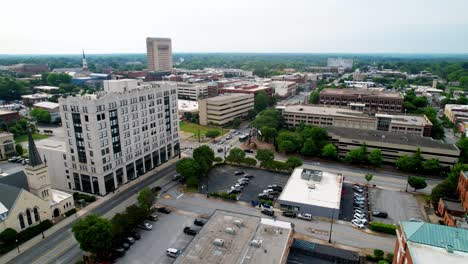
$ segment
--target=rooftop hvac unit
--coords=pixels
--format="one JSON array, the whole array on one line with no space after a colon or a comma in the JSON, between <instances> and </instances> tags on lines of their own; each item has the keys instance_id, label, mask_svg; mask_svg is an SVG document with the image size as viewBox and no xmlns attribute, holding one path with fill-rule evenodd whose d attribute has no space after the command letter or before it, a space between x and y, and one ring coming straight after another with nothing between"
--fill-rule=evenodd
<instances>
[{"instance_id":1,"label":"rooftop hvac unit","mask_svg":"<svg viewBox=\"0 0 468 264\"><path fill-rule=\"evenodd\" d=\"M252 240L250 243L250 245L256 247L260 247L262 244L262 240Z\"/></svg>"},{"instance_id":2,"label":"rooftop hvac unit","mask_svg":"<svg viewBox=\"0 0 468 264\"><path fill-rule=\"evenodd\" d=\"M234 235L235 233L235 232L234 228L229 227L225 229L225 232L229 234Z\"/></svg>"},{"instance_id":3,"label":"rooftop hvac unit","mask_svg":"<svg viewBox=\"0 0 468 264\"><path fill-rule=\"evenodd\" d=\"M314 171L311 177L313 181L317 182L321 182L322 178L322 172L320 171Z\"/></svg>"},{"instance_id":4,"label":"rooftop hvac unit","mask_svg":"<svg viewBox=\"0 0 468 264\"><path fill-rule=\"evenodd\" d=\"M223 246L224 244L224 240L222 239L215 239L213 242L214 245L219 246Z\"/></svg>"},{"instance_id":5,"label":"rooftop hvac unit","mask_svg":"<svg viewBox=\"0 0 468 264\"><path fill-rule=\"evenodd\" d=\"M235 220L234 223L236 226L241 227L242 227L243 223L241 220Z\"/></svg>"},{"instance_id":6,"label":"rooftop hvac unit","mask_svg":"<svg viewBox=\"0 0 468 264\"><path fill-rule=\"evenodd\" d=\"M316 185L315 187L315 184L311 183L308 183L308 188L311 189L315 189Z\"/></svg>"}]
</instances>

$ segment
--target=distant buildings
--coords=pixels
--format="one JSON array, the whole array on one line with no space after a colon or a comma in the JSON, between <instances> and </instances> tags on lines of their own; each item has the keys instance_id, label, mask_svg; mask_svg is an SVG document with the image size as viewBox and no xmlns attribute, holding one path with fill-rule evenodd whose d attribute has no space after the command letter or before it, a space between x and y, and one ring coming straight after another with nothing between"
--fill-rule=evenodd
<instances>
[{"instance_id":1,"label":"distant buildings","mask_svg":"<svg viewBox=\"0 0 468 264\"><path fill-rule=\"evenodd\" d=\"M424 115L420 116L414 115L403 115L371 114L360 111L335 107L329 107L309 105L289 105L285 106L278 106L277 108L283 115L285 123L289 126L294 127L300 124L312 125L316 126L327 127L331 126L336 127L355 128L369 130L376 130L430 137L431 135L432 123Z\"/></svg>"},{"instance_id":2,"label":"distant buildings","mask_svg":"<svg viewBox=\"0 0 468 264\"><path fill-rule=\"evenodd\" d=\"M47 101L50 96L51 98L51 95L43 93L35 93L37 94L22 95L23 104L27 107L31 107L36 103L40 102Z\"/></svg>"},{"instance_id":3,"label":"distant buildings","mask_svg":"<svg viewBox=\"0 0 468 264\"><path fill-rule=\"evenodd\" d=\"M46 93L53 93L53 91L58 91L60 88L56 86L34 86L33 89L34 91Z\"/></svg>"},{"instance_id":4,"label":"distant buildings","mask_svg":"<svg viewBox=\"0 0 468 264\"><path fill-rule=\"evenodd\" d=\"M402 112L403 108L403 97L400 93L390 92L386 92L363 89L339 89L327 88L319 93L319 103L325 105L329 106L348 107L350 104L355 103L362 104L366 110L373 112Z\"/></svg>"},{"instance_id":5,"label":"distant buildings","mask_svg":"<svg viewBox=\"0 0 468 264\"><path fill-rule=\"evenodd\" d=\"M18 111L12 111L0 109L0 125L6 125L19 121L20 118L19 113Z\"/></svg>"},{"instance_id":6,"label":"distant buildings","mask_svg":"<svg viewBox=\"0 0 468 264\"><path fill-rule=\"evenodd\" d=\"M257 84L252 83L250 84L241 84L227 87L219 88L218 91L219 94L230 93L252 94L256 95L257 94L261 92L265 92L268 96L272 96L273 95L273 91L272 87L268 86L264 86Z\"/></svg>"},{"instance_id":7,"label":"distant buildings","mask_svg":"<svg viewBox=\"0 0 468 264\"><path fill-rule=\"evenodd\" d=\"M207 125L211 123L219 125L223 125L232 121L236 118L247 116L249 110L254 108L254 96L252 93L246 94L241 94L238 93L234 94L229 94L221 95L214 97L199 100L199 116L201 125Z\"/></svg>"},{"instance_id":8,"label":"distant buildings","mask_svg":"<svg viewBox=\"0 0 468 264\"><path fill-rule=\"evenodd\" d=\"M147 52L148 66L148 71L161 72L166 72L170 73L173 68L172 49L171 38L150 38L150 37L146 39Z\"/></svg>"},{"instance_id":9,"label":"distant buildings","mask_svg":"<svg viewBox=\"0 0 468 264\"><path fill-rule=\"evenodd\" d=\"M8 70L19 73L32 74L37 74L50 71L47 64L28 64L22 63L20 64L12 65L7 68Z\"/></svg>"},{"instance_id":10,"label":"distant buildings","mask_svg":"<svg viewBox=\"0 0 468 264\"><path fill-rule=\"evenodd\" d=\"M443 218L446 225L451 226L468 229L468 175L468 171L461 171L459 175L457 190L459 196L459 200L449 200L441 198L438 204L437 211L439 215Z\"/></svg>"},{"instance_id":11,"label":"distant buildings","mask_svg":"<svg viewBox=\"0 0 468 264\"><path fill-rule=\"evenodd\" d=\"M289 81L273 81L269 83L271 84L269 85L273 88L275 95L276 95L282 98L285 98L296 94L297 84L297 83Z\"/></svg>"},{"instance_id":12,"label":"distant buildings","mask_svg":"<svg viewBox=\"0 0 468 264\"><path fill-rule=\"evenodd\" d=\"M160 82L143 83L136 80L123 79L104 82L104 91L86 95L59 99L61 114L62 125L66 135L67 159L67 180L73 189L95 194L104 195L115 190L120 186L140 176L179 154L179 128L177 108L177 87L174 83Z\"/></svg>"},{"instance_id":13,"label":"distant buildings","mask_svg":"<svg viewBox=\"0 0 468 264\"><path fill-rule=\"evenodd\" d=\"M12 133L5 132L1 132L0 135L0 160L4 160L13 156L16 154L14 136Z\"/></svg>"},{"instance_id":14,"label":"distant buildings","mask_svg":"<svg viewBox=\"0 0 468 264\"><path fill-rule=\"evenodd\" d=\"M51 122L54 123L58 122L60 119L60 115L59 104L57 103L45 101L42 102L34 103L33 108L40 109L44 110L50 113L51 118Z\"/></svg>"},{"instance_id":15,"label":"distant buildings","mask_svg":"<svg viewBox=\"0 0 468 264\"><path fill-rule=\"evenodd\" d=\"M327 63L327 67L331 67L342 68L346 70L351 69L353 66L353 59L334 58L328 58Z\"/></svg>"},{"instance_id":16,"label":"distant buildings","mask_svg":"<svg viewBox=\"0 0 468 264\"><path fill-rule=\"evenodd\" d=\"M467 105L466 105L446 104L444 110L444 114L451 122L455 124L459 123L468 122L468 105Z\"/></svg>"},{"instance_id":17,"label":"distant buildings","mask_svg":"<svg viewBox=\"0 0 468 264\"><path fill-rule=\"evenodd\" d=\"M208 84L206 83L191 83L177 82L176 85L177 85L178 97L179 98L181 99L196 100L207 97L208 95Z\"/></svg>"},{"instance_id":18,"label":"distant buildings","mask_svg":"<svg viewBox=\"0 0 468 264\"><path fill-rule=\"evenodd\" d=\"M465 263L468 258L468 230L423 222L416 221L414 222L408 221L400 222L397 231L397 237L394 252L394 258L392 263L397 264L414 264L441 263L460 264Z\"/></svg>"}]
</instances>

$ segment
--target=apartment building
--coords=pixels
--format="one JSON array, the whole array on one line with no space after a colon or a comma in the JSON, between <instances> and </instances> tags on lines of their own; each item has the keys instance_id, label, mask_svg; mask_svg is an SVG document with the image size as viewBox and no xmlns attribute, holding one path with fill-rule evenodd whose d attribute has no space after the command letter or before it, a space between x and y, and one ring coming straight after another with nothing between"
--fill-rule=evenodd
<instances>
[{"instance_id":1,"label":"apartment building","mask_svg":"<svg viewBox=\"0 0 468 264\"><path fill-rule=\"evenodd\" d=\"M468 105L446 104L444 110L444 114L451 122L455 124L459 123L468 122Z\"/></svg>"},{"instance_id":2,"label":"apartment building","mask_svg":"<svg viewBox=\"0 0 468 264\"><path fill-rule=\"evenodd\" d=\"M302 124L326 127L330 126L337 127L342 127L372 130L388 131L389 132L415 135L429 137L431 136L432 124L426 116L422 115L400 115L378 114L371 114L360 111L335 107L330 107L307 105L288 105L286 106L278 106L276 109L281 112L287 125L293 127Z\"/></svg>"},{"instance_id":3,"label":"apartment building","mask_svg":"<svg viewBox=\"0 0 468 264\"><path fill-rule=\"evenodd\" d=\"M285 98L296 94L297 84L297 83L289 81L273 81L269 83L271 84L269 85L273 88L275 95L276 95L282 98Z\"/></svg>"},{"instance_id":4,"label":"apartment building","mask_svg":"<svg viewBox=\"0 0 468 264\"><path fill-rule=\"evenodd\" d=\"M444 219L444 223L449 226L453 226L463 228L468 228L468 171L460 171L459 178L457 186L457 191L459 196L459 200L451 200L440 198L437 209L438 214Z\"/></svg>"},{"instance_id":5,"label":"apartment building","mask_svg":"<svg viewBox=\"0 0 468 264\"><path fill-rule=\"evenodd\" d=\"M136 80L123 79L104 82L104 91L93 94L59 99L62 122L65 133L67 146L66 165L67 171L66 175L73 189L103 195L113 191L123 184L138 177L179 154L179 129L177 107L177 87L174 83L161 82L141 83Z\"/></svg>"},{"instance_id":6,"label":"apartment building","mask_svg":"<svg viewBox=\"0 0 468 264\"><path fill-rule=\"evenodd\" d=\"M201 125L207 125L211 123L219 125L223 125L232 121L236 118L246 116L249 110L254 108L254 94L225 94L214 97L204 99L199 101L199 116Z\"/></svg>"},{"instance_id":7,"label":"apartment building","mask_svg":"<svg viewBox=\"0 0 468 264\"><path fill-rule=\"evenodd\" d=\"M196 100L208 97L208 84L206 83L189 83L177 82L176 85L177 85L178 97L180 99Z\"/></svg>"},{"instance_id":8,"label":"apartment building","mask_svg":"<svg viewBox=\"0 0 468 264\"><path fill-rule=\"evenodd\" d=\"M147 48L148 70L156 72L171 72L173 67L172 52L172 46L170 38L147 38L146 41Z\"/></svg>"},{"instance_id":9,"label":"apartment building","mask_svg":"<svg viewBox=\"0 0 468 264\"><path fill-rule=\"evenodd\" d=\"M349 88L345 89L338 89L328 88L319 93L319 104L342 107L346 107L353 103L360 103L364 104L366 109L373 112L381 111L386 112L403 112L403 97L400 93L390 92L384 92L376 90L360 89Z\"/></svg>"}]
</instances>

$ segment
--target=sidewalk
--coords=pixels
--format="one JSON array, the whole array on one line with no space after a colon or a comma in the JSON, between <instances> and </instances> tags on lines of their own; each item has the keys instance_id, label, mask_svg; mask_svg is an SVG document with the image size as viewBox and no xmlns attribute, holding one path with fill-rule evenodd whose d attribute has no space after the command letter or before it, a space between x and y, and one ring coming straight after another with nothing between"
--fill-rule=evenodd
<instances>
[{"instance_id":1,"label":"sidewalk","mask_svg":"<svg viewBox=\"0 0 468 264\"><path fill-rule=\"evenodd\" d=\"M111 193L103 197L99 196L96 196L97 200L84 208L80 210L76 213L64 219L50 228L43 232L46 238L52 235L56 232L70 224L78 220L77 219L87 215L90 211L98 207L103 203L121 192L126 190L144 179L148 178L149 176L154 174L178 161L178 158L173 158L155 169L145 174L126 184L121 186L115 193ZM33 238L20 245L19 246L20 252L19 254L17 248L14 249L5 254L0 257L0 263L6 263L10 261L14 258L31 248L43 240L41 233Z\"/></svg>"}]
</instances>

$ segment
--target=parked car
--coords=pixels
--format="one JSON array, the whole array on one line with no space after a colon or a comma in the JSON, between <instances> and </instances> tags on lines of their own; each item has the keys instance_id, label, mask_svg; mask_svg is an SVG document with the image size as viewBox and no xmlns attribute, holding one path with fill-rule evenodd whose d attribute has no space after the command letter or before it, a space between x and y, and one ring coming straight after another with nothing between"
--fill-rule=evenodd
<instances>
[{"instance_id":1,"label":"parked car","mask_svg":"<svg viewBox=\"0 0 468 264\"><path fill-rule=\"evenodd\" d=\"M267 209L272 210L273 208L273 206L267 204L261 203L260 203L259 207L262 209Z\"/></svg>"},{"instance_id":2,"label":"parked car","mask_svg":"<svg viewBox=\"0 0 468 264\"><path fill-rule=\"evenodd\" d=\"M355 213L354 216L354 218L360 218L365 219L366 215L365 217L365 214L363 214Z\"/></svg>"},{"instance_id":3,"label":"parked car","mask_svg":"<svg viewBox=\"0 0 468 264\"><path fill-rule=\"evenodd\" d=\"M354 213L365 214L365 211L360 209L355 208L354 211Z\"/></svg>"},{"instance_id":4,"label":"parked car","mask_svg":"<svg viewBox=\"0 0 468 264\"><path fill-rule=\"evenodd\" d=\"M170 257L176 258L180 253L181 252L177 249L173 248L168 248L166 252L166 255Z\"/></svg>"},{"instance_id":5,"label":"parked car","mask_svg":"<svg viewBox=\"0 0 468 264\"><path fill-rule=\"evenodd\" d=\"M285 211L281 213L283 214L282 215L286 217L295 218L296 218L297 214L294 212L289 211Z\"/></svg>"},{"instance_id":6,"label":"parked car","mask_svg":"<svg viewBox=\"0 0 468 264\"><path fill-rule=\"evenodd\" d=\"M254 151L250 149L244 149L244 152L247 153L254 153Z\"/></svg>"},{"instance_id":7,"label":"parked car","mask_svg":"<svg viewBox=\"0 0 468 264\"><path fill-rule=\"evenodd\" d=\"M269 200L273 201L275 198L273 195L267 194L260 194L259 193L258 198L264 200Z\"/></svg>"},{"instance_id":8,"label":"parked car","mask_svg":"<svg viewBox=\"0 0 468 264\"><path fill-rule=\"evenodd\" d=\"M168 208L164 207L161 207L157 208L157 211L161 213L168 214L171 212Z\"/></svg>"},{"instance_id":9,"label":"parked car","mask_svg":"<svg viewBox=\"0 0 468 264\"><path fill-rule=\"evenodd\" d=\"M360 198L356 197L355 196L354 201L361 202L365 202L366 199L364 198Z\"/></svg>"},{"instance_id":10,"label":"parked car","mask_svg":"<svg viewBox=\"0 0 468 264\"><path fill-rule=\"evenodd\" d=\"M374 217L386 218L388 217L388 213L383 211L373 211L372 214Z\"/></svg>"},{"instance_id":11,"label":"parked car","mask_svg":"<svg viewBox=\"0 0 468 264\"><path fill-rule=\"evenodd\" d=\"M364 224L363 224L357 220L355 219L354 218L351 222L353 226L357 227L361 229L365 227Z\"/></svg>"},{"instance_id":12,"label":"parked car","mask_svg":"<svg viewBox=\"0 0 468 264\"><path fill-rule=\"evenodd\" d=\"M230 194L238 194L242 192L240 191L242 190L238 189L231 187L232 188L228 190L227 193Z\"/></svg>"},{"instance_id":13,"label":"parked car","mask_svg":"<svg viewBox=\"0 0 468 264\"><path fill-rule=\"evenodd\" d=\"M143 230L149 231L152 230L152 225L148 223L144 222L140 224L137 227Z\"/></svg>"},{"instance_id":14,"label":"parked car","mask_svg":"<svg viewBox=\"0 0 468 264\"><path fill-rule=\"evenodd\" d=\"M363 189L359 187L355 186L354 185L353 190L360 193L363 193Z\"/></svg>"},{"instance_id":15,"label":"parked car","mask_svg":"<svg viewBox=\"0 0 468 264\"><path fill-rule=\"evenodd\" d=\"M176 181L180 179L181 177L181 175L179 174L175 174L172 178L173 181Z\"/></svg>"},{"instance_id":16,"label":"parked car","mask_svg":"<svg viewBox=\"0 0 468 264\"><path fill-rule=\"evenodd\" d=\"M194 236L198 233L199 229L192 227L185 227L183 231L185 234Z\"/></svg>"},{"instance_id":17,"label":"parked car","mask_svg":"<svg viewBox=\"0 0 468 264\"><path fill-rule=\"evenodd\" d=\"M239 175L243 175L244 173L244 171L236 171L235 170L234 175L238 176Z\"/></svg>"},{"instance_id":18,"label":"parked car","mask_svg":"<svg viewBox=\"0 0 468 264\"><path fill-rule=\"evenodd\" d=\"M365 225L367 222L367 220L362 218L354 218L353 221L357 221L362 224Z\"/></svg>"},{"instance_id":19,"label":"parked car","mask_svg":"<svg viewBox=\"0 0 468 264\"><path fill-rule=\"evenodd\" d=\"M281 192L283 189L283 187L276 185L268 185L268 189L272 189L272 190Z\"/></svg>"},{"instance_id":20,"label":"parked car","mask_svg":"<svg viewBox=\"0 0 468 264\"><path fill-rule=\"evenodd\" d=\"M255 177L252 175L247 174L242 177L249 179L251 179Z\"/></svg>"},{"instance_id":21,"label":"parked car","mask_svg":"<svg viewBox=\"0 0 468 264\"><path fill-rule=\"evenodd\" d=\"M245 174L244 177L241 178L237 181L245 181L249 182L251 180L249 178L245 177Z\"/></svg>"},{"instance_id":22,"label":"parked car","mask_svg":"<svg viewBox=\"0 0 468 264\"><path fill-rule=\"evenodd\" d=\"M270 209L264 209L260 211L262 212L260 213L270 216L274 216L274 211Z\"/></svg>"},{"instance_id":23,"label":"parked car","mask_svg":"<svg viewBox=\"0 0 468 264\"><path fill-rule=\"evenodd\" d=\"M223 152L223 148L218 148L217 151L219 153Z\"/></svg>"},{"instance_id":24,"label":"parked car","mask_svg":"<svg viewBox=\"0 0 468 264\"><path fill-rule=\"evenodd\" d=\"M296 216L300 219L307 220L307 221L311 221L312 219L312 215L307 213L301 213Z\"/></svg>"},{"instance_id":25,"label":"parked car","mask_svg":"<svg viewBox=\"0 0 468 264\"><path fill-rule=\"evenodd\" d=\"M126 242L122 242L121 245L121 247L125 250L126 250L130 249L130 244Z\"/></svg>"},{"instance_id":26,"label":"parked car","mask_svg":"<svg viewBox=\"0 0 468 264\"><path fill-rule=\"evenodd\" d=\"M154 222L158 221L159 217L158 218L158 214L154 213L148 216L148 220L150 220Z\"/></svg>"},{"instance_id":27,"label":"parked car","mask_svg":"<svg viewBox=\"0 0 468 264\"><path fill-rule=\"evenodd\" d=\"M357 200L355 199L353 203L358 204L365 204L365 201L361 200Z\"/></svg>"},{"instance_id":28,"label":"parked car","mask_svg":"<svg viewBox=\"0 0 468 264\"><path fill-rule=\"evenodd\" d=\"M132 230L130 233L130 236L136 240L139 240L141 237L140 232L139 234L136 230Z\"/></svg>"},{"instance_id":29,"label":"parked car","mask_svg":"<svg viewBox=\"0 0 468 264\"><path fill-rule=\"evenodd\" d=\"M16 162L19 158L20 157L14 156L11 158L7 160L10 162Z\"/></svg>"},{"instance_id":30,"label":"parked car","mask_svg":"<svg viewBox=\"0 0 468 264\"><path fill-rule=\"evenodd\" d=\"M234 187L235 189L239 189L243 190L244 186L240 184L235 184Z\"/></svg>"},{"instance_id":31,"label":"parked car","mask_svg":"<svg viewBox=\"0 0 468 264\"><path fill-rule=\"evenodd\" d=\"M202 219L198 218L194 220L194 225L199 226L204 226L204 225L207 221L204 219Z\"/></svg>"},{"instance_id":32,"label":"parked car","mask_svg":"<svg viewBox=\"0 0 468 264\"><path fill-rule=\"evenodd\" d=\"M359 204L353 203L353 206L356 210L356 208L361 209L363 210L364 208L364 204Z\"/></svg>"},{"instance_id":33,"label":"parked car","mask_svg":"<svg viewBox=\"0 0 468 264\"><path fill-rule=\"evenodd\" d=\"M114 259L125 256L125 249L124 249L121 247L116 247L111 250L111 251L112 258Z\"/></svg>"},{"instance_id":34,"label":"parked car","mask_svg":"<svg viewBox=\"0 0 468 264\"><path fill-rule=\"evenodd\" d=\"M425 222L421 219L413 218L411 218L407 221L414 222Z\"/></svg>"},{"instance_id":35,"label":"parked car","mask_svg":"<svg viewBox=\"0 0 468 264\"><path fill-rule=\"evenodd\" d=\"M231 140L232 138L231 134L230 136L229 134L226 138L226 140Z\"/></svg>"},{"instance_id":36,"label":"parked car","mask_svg":"<svg viewBox=\"0 0 468 264\"><path fill-rule=\"evenodd\" d=\"M134 244L135 243L135 239L134 238L129 236L130 237L127 237L123 239L124 241L125 242L130 244Z\"/></svg>"}]
</instances>

